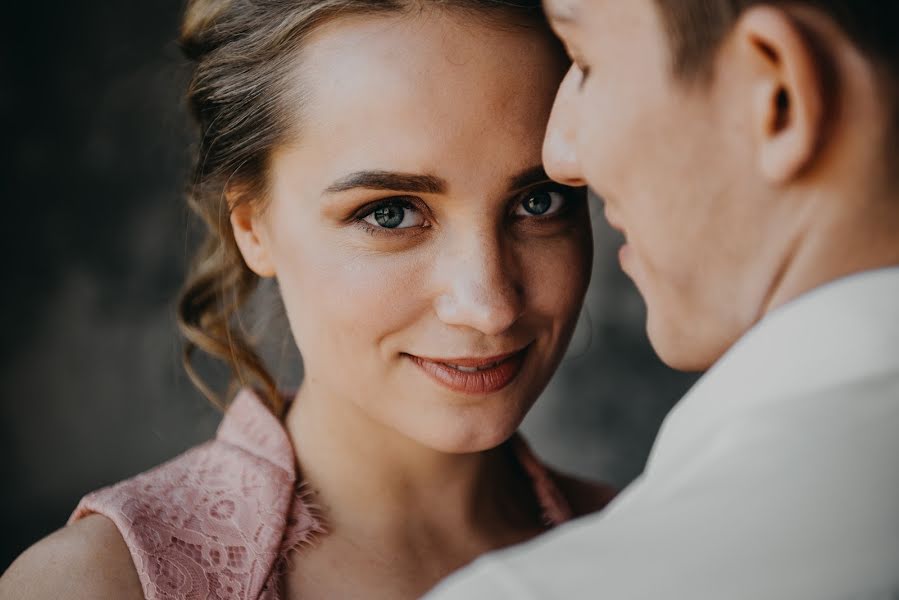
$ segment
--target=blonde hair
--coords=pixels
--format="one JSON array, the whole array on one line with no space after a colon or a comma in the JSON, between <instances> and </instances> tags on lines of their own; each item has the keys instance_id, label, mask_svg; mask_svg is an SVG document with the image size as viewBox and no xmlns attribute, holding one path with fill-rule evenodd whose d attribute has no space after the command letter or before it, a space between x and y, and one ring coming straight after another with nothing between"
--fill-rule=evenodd
<instances>
[{"instance_id":1,"label":"blonde hair","mask_svg":"<svg viewBox=\"0 0 899 600\"><path fill-rule=\"evenodd\" d=\"M206 224L206 237L193 262L178 305L178 325L185 339L183 362L189 376L202 393L221 407L221 397L199 373L193 361L198 350L225 363L230 372L229 395L236 385L255 387L274 415L281 416L285 407L276 381L240 321L241 310L260 282L258 277L246 265L238 249L229 220L230 210L240 202L261 202L265 196L270 152L285 141L295 127L284 108L292 83L290 72L304 39L323 23L338 16L405 12L430 6L479 12L500 24L503 17L516 16L516 23L538 22L545 26L539 0L194 0L188 2L179 39L184 54L195 64L187 95L190 111L200 131L191 184L187 194L189 206Z\"/></svg>"}]
</instances>

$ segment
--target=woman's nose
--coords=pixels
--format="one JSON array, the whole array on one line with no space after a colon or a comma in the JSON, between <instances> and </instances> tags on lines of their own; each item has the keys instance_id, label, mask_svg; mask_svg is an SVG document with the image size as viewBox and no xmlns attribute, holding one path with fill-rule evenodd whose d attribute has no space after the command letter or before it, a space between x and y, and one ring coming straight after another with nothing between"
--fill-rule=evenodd
<instances>
[{"instance_id":1,"label":"woman's nose","mask_svg":"<svg viewBox=\"0 0 899 600\"><path fill-rule=\"evenodd\" d=\"M495 234L483 234L474 239L470 237L455 246L454 251L445 253L438 265L438 277L442 280L441 291L435 301L435 309L439 319L449 325L474 329L485 335L492 336L504 333L518 320L524 309L524 293L519 278L514 256L504 247L501 239Z\"/></svg>"},{"instance_id":2,"label":"woman's nose","mask_svg":"<svg viewBox=\"0 0 899 600\"><path fill-rule=\"evenodd\" d=\"M557 94L548 124L543 146L543 159L546 172L553 179L561 183L574 187L586 185L580 169L580 163L576 148L576 124L574 100L575 88L579 77L573 66L564 79Z\"/></svg>"}]
</instances>

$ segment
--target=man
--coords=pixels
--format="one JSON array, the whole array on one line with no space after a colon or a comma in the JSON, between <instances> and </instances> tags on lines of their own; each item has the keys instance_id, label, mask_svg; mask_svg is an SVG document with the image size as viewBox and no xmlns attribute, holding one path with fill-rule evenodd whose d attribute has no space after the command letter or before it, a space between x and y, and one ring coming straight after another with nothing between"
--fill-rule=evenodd
<instances>
[{"instance_id":1,"label":"man","mask_svg":"<svg viewBox=\"0 0 899 600\"><path fill-rule=\"evenodd\" d=\"M868 0L547 0L547 12L575 62L558 95L544 150L549 173L567 184L589 184L605 201L607 219L627 238L619 259L647 301L649 337L662 359L678 370L709 370L666 419L643 475L603 513L574 523L525 546L486 557L444 584L431 597L436 600L493 598L704 599L866 599L899 597L899 48L899 3Z\"/></svg>"}]
</instances>

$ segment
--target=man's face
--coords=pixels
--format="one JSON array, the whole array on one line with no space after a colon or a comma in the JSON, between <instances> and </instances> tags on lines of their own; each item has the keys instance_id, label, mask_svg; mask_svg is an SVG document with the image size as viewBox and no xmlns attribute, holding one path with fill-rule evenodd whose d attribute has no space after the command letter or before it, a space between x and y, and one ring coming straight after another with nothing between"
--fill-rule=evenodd
<instances>
[{"instance_id":1,"label":"man's face","mask_svg":"<svg viewBox=\"0 0 899 600\"><path fill-rule=\"evenodd\" d=\"M710 366L760 315L770 283L771 251L761 249L772 214L765 212L763 187L755 173L749 124L742 117L747 95L738 76L718 75L711 84L681 81L672 71L668 39L652 0L548 0L546 10L575 62L558 92L544 147L544 159L548 173L557 180L577 185L586 182L604 200L608 222L624 233L627 241L620 254L622 267L639 288L648 306L648 335L660 357L671 366L685 370L702 370Z\"/></svg>"}]
</instances>

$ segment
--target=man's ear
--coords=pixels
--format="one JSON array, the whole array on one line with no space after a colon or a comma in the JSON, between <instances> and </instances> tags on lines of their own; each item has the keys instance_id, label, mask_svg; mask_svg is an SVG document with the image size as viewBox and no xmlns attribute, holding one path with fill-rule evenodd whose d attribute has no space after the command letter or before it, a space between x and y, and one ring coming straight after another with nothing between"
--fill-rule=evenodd
<instances>
[{"instance_id":1,"label":"man's ear","mask_svg":"<svg viewBox=\"0 0 899 600\"><path fill-rule=\"evenodd\" d=\"M275 276L275 270L271 258L267 237L264 230L264 224L252 202L237 202L232 205L232 197L227 197L230 208L230 221L236 243L248 267L260 277L266 278Z\"/></svg>"},{"instance_id":2,"label":"man's ear","mask_svg":"<svg viewBox=\"0 0 899 600\"><path fill-rule=\"evenodd\" d=\"M783 10L769 6L758 6L747 9L740 19L735 29L738 45L749 64L751 94L752 129L755 134L758 163L762 175L774 184L784 183L801 174L817 157L825 134L824 127L825 104L829 102L821 58L815 50L813 42L795 19Z\"/></svg>"}]
</instances>

